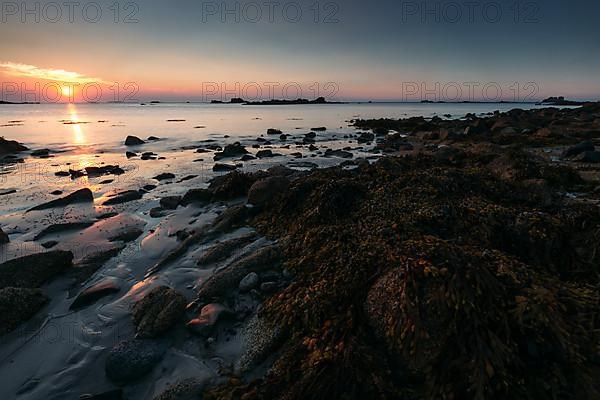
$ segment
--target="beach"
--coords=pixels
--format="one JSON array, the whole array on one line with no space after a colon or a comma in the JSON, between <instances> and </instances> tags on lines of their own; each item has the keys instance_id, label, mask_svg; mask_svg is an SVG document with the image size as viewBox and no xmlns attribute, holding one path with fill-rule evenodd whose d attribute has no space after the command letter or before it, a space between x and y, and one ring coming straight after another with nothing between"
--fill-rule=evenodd
<instances>
[{"instance_id":1,"label":"beach","mask_svg":"<svg viewBox=\"0 0 600 400\"><path fill-rule=\"evenodd\" d=\"M0 112L0 169L0 307L3 311L0 344L0 372L5 382L0 389L3 398L34 399L76 398L181 399L353 398L550 398L571 393L577 398L593 398L599 393L600 361L598 334L600 244L600 105L558 108L523 104L415 104L364 104L285 106L200 105L4 105Z\"/></svg>"}]
</instances>

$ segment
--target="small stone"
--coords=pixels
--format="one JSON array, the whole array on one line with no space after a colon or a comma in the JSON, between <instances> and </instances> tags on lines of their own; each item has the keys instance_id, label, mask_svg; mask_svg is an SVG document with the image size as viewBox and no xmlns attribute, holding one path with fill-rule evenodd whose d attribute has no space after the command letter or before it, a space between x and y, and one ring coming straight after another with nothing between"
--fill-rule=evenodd
<instances>
[{"instance_id":1,"label":"small stone","mask_svg":"<svg viewBox=\"0 0 600 400\"><path fill-rule=\"evenodd\" d=\"M217 323L224 318L233 315L232 311L225 306L220 304L208 304L202 308L201 312L199 317L188 322L187 327L193 332L199 335L207 337L211 334Z\"/></svg>"},{"instance_id":2,"label":"small stone","mask_svg":"<svg viewBox=\"0 0 600 400\"><path fill-rule=\"evenodd\" d=\"M175 177L175 175L171 173L163 173L154 177L153 179L160 181L172 179L176 178Z\"/></svg>"},{"instance_id":3,"label":"small stone","mask_svg":"<svg viewBox=\"0 0 600 400\"><path fill-rule=\"evenodd\" d=\"M239 289L241 293L246 293L257 287L259 285L260 279L257 273L253 272L247 275L247 276L243 278L239 285Z\"/></svg>"}]
</instances>

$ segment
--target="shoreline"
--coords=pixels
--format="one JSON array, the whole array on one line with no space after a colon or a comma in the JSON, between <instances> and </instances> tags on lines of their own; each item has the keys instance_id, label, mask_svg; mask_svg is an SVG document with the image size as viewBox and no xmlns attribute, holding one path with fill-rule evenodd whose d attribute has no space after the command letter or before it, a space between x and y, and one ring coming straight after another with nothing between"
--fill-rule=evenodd
<instances>
[{"instance_id":1,"label":"shoreline","mask_svg":"<svg viewBox=\"0 0 600 400\"><path fill-rule=\"evenodd\" d=\"M185 192L145 200L152 192L187 177L164 170L152 186L115 193L59 195L60 201L11 218L8 243L55 242L49 265L11 255L0 267L22 270L21 286L9 289L12 277L0 278L0 302L15 330L0 338L0 355L14 357L12 377L17 377L32 355L49 347L43 340L29 346L21 335L45 329L40 320L49 310L102 333L92 341L83 330L75 335L82 343L95 343L101 350L94 357L85 346L75 351L93 371L70 394L113 392L125 399L163 398L203 393L206 399L227 399L231 397L305 399L326 393L331 397L429 398L451 394L456 398L469 398L473 390L488 397L572 393L578 399L598 393L598 353L593 314L599 312L600 166L594 146L600 146L600 104L589 104L577 109L515 110L482 118L473 115L463 119L354 120L358 133L343 139L361 150L347 150L320 131L287 139L303 153L302 162L310 161L310 146L320 145L323 159L335 159L338 165L327 168L287 168L276 156L270 169L219 174L207 185L186 181ZM194 146L225 165L235 163L250 152L250 142ZM29 387L24 396L65 389L49 369L45 381ZM262 142L251 154L280 151L282 132L272 129L272 148ZM115 179L117 168L82 172L90 179ZM538 386L554 375L558 393ZM67 384L82 377L77 368L67 368ZM143 366L134 362L138 354L153 354ZM28 382L14 382L6 391L17 390ZM73 344L56 345L58 355ZM24 304L15 304L15 296L30 299ZM452 373L448 365L460 366L461 373ZM477 340L477 349L461 337Z\"/></svg>"}]
</instances>

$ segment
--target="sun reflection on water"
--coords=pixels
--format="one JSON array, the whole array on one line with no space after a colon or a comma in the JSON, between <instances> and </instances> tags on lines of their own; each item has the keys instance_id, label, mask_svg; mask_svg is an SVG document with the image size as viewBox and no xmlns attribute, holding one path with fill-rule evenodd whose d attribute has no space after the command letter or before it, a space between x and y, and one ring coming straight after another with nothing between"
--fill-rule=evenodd
<instances>
[{"instance_id":1,"label":"sun reflection on water","mask_svg":"<svg viewBox=\"0 0 600 400\"><path fill-rule=\"evenodd\" d=\"M87 143L87 139L85 134L82 128L77 112L76 105L70 102L67 106L72 128L73 128L73 144L81 145Z\"/></svg>"}]
</instances>

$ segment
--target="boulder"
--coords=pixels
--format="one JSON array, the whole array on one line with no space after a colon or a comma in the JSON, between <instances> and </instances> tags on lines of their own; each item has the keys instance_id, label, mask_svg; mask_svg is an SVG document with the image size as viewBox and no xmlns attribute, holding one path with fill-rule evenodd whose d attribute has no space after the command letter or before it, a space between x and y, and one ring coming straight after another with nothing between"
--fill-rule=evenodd
<instances>
[{"instance_id":1,"label":"boulder","mask_svg":"<svg viewBox=\"0 0 600 400\"><path fill-rule=\"evenodd\" d=\"M146 143L141 139L135 136L128 136L125 141L125 145L127 146L131 146L142 145Z\"/></svg>"},{"instance_id":2,"label":"boulder","mask_svg":"<svg viewBox=\"0 0 600 400\"><path fill-rule=\"evenodd\" d=\"M182 196L169 196L165 197L160 200L160 204L163 209L170 210L174 210L178 207L182 200Z\"/></svg>"},{"instance_id":3,"label":"boulder","mask_svg":"<svg viewBox=\"0 0 600 400\"><path fill-rule=\"evenodd\" d=\"M167 349L167 344L163 341L143 339L133 339L124 341L116 345L110 352L106 360L105 371L108 378L115 383L128 383L140 378L147 374L162 360Z\"/></svg>"},{"instance_id":4,"label":"boulder","mask_svg":"<svg viewBox=\"0 0 600 400\"><path fill-rule=\"evenodd\" d=\"M280 136L282 133L282 131L277 129L271 128L270 127L267 131L267 134L270 135L276 135Z\"/></svg>"},{"instance_id":5,"label":"boulder","mask_svg":"<svg viewBox=\"0 0 600 400\"><path fill-rule=\"evenodd\" d=\"M32 317L36 313L49 301L40 289L5 287L0 289L0 335L10 332L19 325Z\"/></svg>"},{"instance_id":6,"label":"boulder","mask_svg":"<svg viewBox=\"0 0 600 400\"><path fill-rule=\"evenodd\" d=\"M174 174L170 173L162 173L152 178L159 181L167 180L174 179L175 179L176 176Z\"/></svg>"},{"instance_id":7,"label":"boulder","mask_svg":"<svg viewBox=\"0 0 600 400\"><path fill-rule=\"evenodd\" d=\"M134 304L132 312L134 323L137 328L137 337L142 338L150 338L157 337L169 330L183 316L187 302L185 297L173 289L164 286L160 286L152 290L143 298Z\"/></svg>"},{"instance_id":8,"label":"boulder","mask_svg":"<svg viewBox=\"0 0 600 400\"><path fill-rule=\"evenodd\" d=\"M241 249L248 244L256 239L257 235L255 233L251 233L247 235L218 243L208 248L199 258L196 264L202 266L222 261L228 258L237 250Z\"/></svg>"},{"instance_id":9,"label":"boulder","mask_svg":"<svg viewBox=\"0 0 600 400\"><path fill-rule=\"evenodd\" d=\"M35 288L39 287L56 276L66 271L72 267L73 253L69 251L54 251L30 255L8 261L4 263L0 264L0 288L8 287L29 288Z\"/></svg>"},{"instance_id":10,"label":"boulder","mask_svg":"<svg viewBox=\"0 0 600 400\"><path fill-rule=\"evenodd\" d=\"M88 188L84 188L79 190L64 197L42 204L32 208L26 212L44 210L54 208L63 207L74 204L81 203L93 203L94 199L92 191Z\"/></svg>"},{"instance_id":11,"label":"boulder","mask_svg":"<svg viewBox=\"0 0 600 400\"><path fill-rule=\"evenodd\" d=\"M226 145L222 152L215 153L214 158L215 162L225 158L242 156L248 154L248 151L238 142L232 144Z\"/></svg>"}]
</instances>

